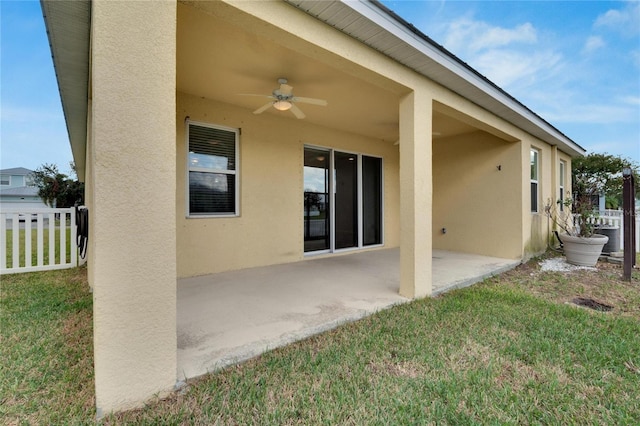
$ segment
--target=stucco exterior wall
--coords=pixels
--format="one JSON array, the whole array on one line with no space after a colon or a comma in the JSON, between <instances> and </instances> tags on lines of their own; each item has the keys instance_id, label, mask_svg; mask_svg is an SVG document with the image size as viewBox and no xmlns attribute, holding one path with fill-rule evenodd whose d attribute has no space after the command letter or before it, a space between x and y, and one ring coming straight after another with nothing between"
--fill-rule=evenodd
<instances>
[{"instance_id":1,"label":"stucco exterior wall","mask_svg":"<svg viewBox=\"0 0 640 426\"><path fill-rule=\"evenodd\" d=\"M518 190L511 192L500 203L518 210L520 225L512 231L519 237L507 236L515 244L514 238L520 241L519 247L520 253L515 258L527 259L546 250L551 228L543 207L550 199L554 204L559 195L558 167L561 160L566 162L565 190L569 195L571 186L571 157L558 149L522 130L443 88L436 85L433 89L435 105L434 110L473 126L502 141L512 144L513 151L507 156L512 160L518 160L522 164L508 170L509 174L516 169L520 169L520 176L514 176L514 185L519 185ZM532 148L539 151L540 175L539 179L538 212L531 213L530 184L530 152ZM442 227L436 224L440 201L434 200L434 247L445 248L446 237L438 234ZM438 172L436 162L441 163L435 156L438 150L437 139L434 145L434 179L437 179ZM434 183L434 197L438 197L439 184ZM514 258L507 254L512 251L503 247L498 252L507 253L506 257ZM457 156L455 161L462 160L462 156ZM458 247L456 250L466 251ZM466 174L469 169L464 169ZM488 156L484 160L490 160Z\"/></svg>"},{"instance_id":2,"label":"stucco exterior wall","mask_svg":"<svg viewBox=\"0 0 640 426\"><path fill-rule=\"evenodd\" d=\"M519 143L505 141L481 131L454 137L435 140L433 144L433 169L434 191L433 216L433 238L434 248L446 250L466 252L513 259L521 257L522 251L522 242L520 230L522 225L521 204L519 199L521 168Z\"/></svg>"},{"instance_id":3,"label":"stucco exterior wall","mask_svg":"<svg viewBox=\"0 0 640 426\"><path fill-rule=\"evenodd\" d=\"M398 94L399 99L409 93L420 93L434 101L433 109L475 127L484 136L482 142L487 150L479 150L477 144L466 146L462 138L450 147L438 147L436 138L433 161L440 163L456 163L452 167L439 169L434 164L434 191L437 198L433 200L433 221L429 225L435 247L512 258L518 258L544 250L547 241L546 217L542 211L534 215L530 213L529 148L535 145L541 152L540 206L557 192L557 177L552 173L552 147L454 93L416 74L339 32L327 32L324 24L284 4L278 3L266 8L251 2L229 3L186 2L178 7L183 7L182 20L194 19L194 9L243 28L252 27L252 35L274 41L295 51L326 62L351 74ZM181 277L302 259L302 226L291 233L291 223L298 223L301 199L295 194L301 192L302 147L305 143L378 155L375 151L359 148L359 139L373 141L363 137L290 120L279 122L272 117L252 116L248 110L206 100L211 104L198 114L188 108L178 107L178 144L184 144L183 117L190 116L192 120L242 128L241 145L241 218L185 219L184 194L186 180L184 148L178 147L177 213L178 217L178 273ZM281 207L266 211L276 221L265 231L259 212L264 210L264 200L260 194L273 185L258 176L266 171L276 185L289 175L298 177L298 189L289 186L282 189ZM385 247L396 246L401 238L391 230L400 228L399 216L390 197L397 193L388 191L390 161L385 158ZM496 173L488 175L472 175L478 189L467 198L468 188L447 182L449 172L458 170L463 175L473 171L478 164ZM431 152L430 138L401 139L399 144L418 144L420 152ZM237 246L242 246L244 256L232 256ZM259 138L277 142L264 145L255 143ZM282 163L278 168L266 164L275 159ZM217 111L208 118L204 112L208 108ZM338 136L328 139L319 129ZM210 247L213 235L217 234L215 248ZM453 228L438 222L454 222ZM442 227L448 228L452 233L442 234ZM471 216L475 204L480 209ZM401 115L399 129L406 117ZM436 155L442 155L445 160L439 161ZM497 164L504 165L498 174ZM431 164L430 157L422 163ZM238 238L243 232L250 236ZM347 142L342 135L350 135ZM321 142L332 138L330 143Z\"/></svg>"},{"instance_id":4,"label":"stucco exterior wall","mask_svg":"<svg viewBox=\"0 0 640 426\"><path fill-rule=\"evenodd\" d=\"M176 380L176 304L175 137L175 77L176 3L92 1L92 100L91 111L90 178L91 275L93 287L94 355L97 417L108 412L138 406L149 397L172 389Z\"/></svg>"},{"instance_id":5,"label":"stucco exterior wall","mask_svg":"<svg viewBox=\"0 0 640 426\"><path fill-rule=\"evenodd\" d=\"M177 93L176 162L177 175L176 185L177 249L178 277L185 277L258 266L297 261L304 259L303 220L303 150L305 145L318 146L375 156L383 158L384 188L384 247L397 247L399 243L399 162L398 145L309 124L302 120L285 119L272 115L254 115L248 110L182 93ZM187 182L186 116L194 121L240 129L240 216L234 217L186 218Z\"/></svg>"},{"instance_id":6,"label":"stucco exterior wall","mask_svg":"<svg viewBox=\"0 0 640 426\"><path fill-rule=\"evenodd\" d=\"M522 211L523 219L523 231L524 247L523 258L527 259L543 252L547 249L549 241L552 237L553 225L545 211L545 206L550 203L555 207L559 196L559 161L565 161L567 165L565 180L565 186L566 196L569 197L571 192L571 158L555 147L534 138L530 137L522 144L523 166L522 184L523 188L523 207ZM538 212L531 212L530 181L530 152L532 148L539 151L539 164L540 172L538 188Z\"/></svg>"}]
</instances>

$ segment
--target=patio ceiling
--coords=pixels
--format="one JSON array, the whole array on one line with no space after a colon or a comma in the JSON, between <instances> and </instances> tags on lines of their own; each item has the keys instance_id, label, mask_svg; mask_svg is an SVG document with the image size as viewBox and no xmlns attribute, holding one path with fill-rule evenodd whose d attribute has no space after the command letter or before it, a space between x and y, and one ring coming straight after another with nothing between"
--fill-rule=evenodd
<instances>
[{"instance_id":1,"label":"patio ceiling","mask_svg":"<svg viewBox=\"0 0 640 426\"><path fill-rule=\"evenodd\" d=\"M399 139L399 99L408 89L394 82L384 81L384 87L373 82L381 80L381 76L373 76L371 71L352 66L341 67L345 60L335 57L335 62L327 63L326 57L336 56L327 51L319 52L319 47L295 41L296 51L273 40L292 36L277 28L267 25L248 16L241 16L233 23L221 16L220 9L230 6L206 2L193 6L180 3L178 7L177 91L245 108L248 116L269 100L240 94L270 94L278 85L277 80L281 77L287 78L296 95L327 100L329 106L299 105L306 115L305 122L358 134L392 143ZM479 130L453 118L439 114L434 126L434 139ZM291 120L297 120L290 112L280 112L272 108L262 114L267 116L276 114ZM243 28L261 27L261 34L268 33L272 36L259 35Z\"/></svg>"},{"instance_id":2,"label":"patio ceiling","mask_svg":"<svg viewBox=\"0 0 640 426\"><path fill-rule=\"evenodd\" d=\"M262 37L194 7L179 4L178 19L178 50L177 87L179 91L245 108L249 114L269 101L265 98L245 96L239 94L259 94L270 95L278 85L278 78L287 78L290 85L294 87L294 95L324 99L329 102L327 107L304 104L299 105L306 115L306 122L355 133L390 142L398 141L398 108L400 87L394 92L381 88L311 56L290 49L267 38ZM296 121L291 112L280 112L271 108L262 113L267 116L276 114ZM308 51L318 50L313 46L309 45ZM265 25L255 21L251 26Z\"/></svg>"},{"instance_id":3,"label":"patio ceiling","mask_svg":"<svg viewBox=\"0 0 640 426\"><path fill-rule=\"evenodd\" d=\"M408 89L330 52L324 51L276 27L247 16L236 18L243 13L235 11L236 20L223 18L214 9L227 8L226 15L233 7L220 2L188 2L184 0L178 3L178 51L177 90L245 108L249 114L263 104L260 98L237 96L241 93L270 94L277 85L277 78L286 77L294 88L294 93L300 96L324 98L330 103L327 107L304 105L307 122L356 133L391 142L398 141L398 100ZM79 0L72 2L42 2L43 9L71 145L80 180L84 180L87 118L87 104L89 93L89 46L91 1ZM475 126L453 118L443 121L442 115L434 114L434 139L477 130ZM194 18L193 23L184 24L190 16ZM279 114L272 110L263 114ZM296 119L288 112L285 117Z\"/></svg>"}]
</instances>

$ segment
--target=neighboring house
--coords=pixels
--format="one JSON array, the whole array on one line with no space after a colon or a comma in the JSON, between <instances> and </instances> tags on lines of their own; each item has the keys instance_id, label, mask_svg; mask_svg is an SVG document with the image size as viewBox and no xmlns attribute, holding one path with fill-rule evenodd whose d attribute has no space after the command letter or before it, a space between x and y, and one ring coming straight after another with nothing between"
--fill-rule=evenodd
<instances>
[{"instance_id":1,"label":"neighboring house","mask_svg":"<svg viewBox=\"0 0 640 426\"><path fill-rule=\"evenodd\" d=\"M310 255L395 247L400 247L400 294L412 298L431 295L433 248L523 260L546 249L548 226L543 205L562 199L570 185L571 157L584 154L584 149L504 91L376 1L212 1L116 2L98 0L69 2L46 1L42 4L75 162L80 180L85 181L90 223L88 274L94 294L94 340L96 399L99 412L129 407L171 387L176 381L176 278L303 260ZM252 114L268 100L239 94L270 94L284 76L296 95L327 100L329 105L298 104L306 119L268 107L262 114ZM305 192L315 192L324 208L324 195L333 194L328 216L316 207L305 231ZM311 231L311 223L323 220L326 226Z\"/></svg>"},{"instance_id":2,"label":"neighboring house","mask_svg":"<svg viewBox=\"0 0 640 426\"><path fill-rule=\"evenodd\" d=\"M20 167L0 170L0 210L18 209L49 208L38 195L38 188L33 185L32 171L25 168Z\"/></svg>"}]
</instances>

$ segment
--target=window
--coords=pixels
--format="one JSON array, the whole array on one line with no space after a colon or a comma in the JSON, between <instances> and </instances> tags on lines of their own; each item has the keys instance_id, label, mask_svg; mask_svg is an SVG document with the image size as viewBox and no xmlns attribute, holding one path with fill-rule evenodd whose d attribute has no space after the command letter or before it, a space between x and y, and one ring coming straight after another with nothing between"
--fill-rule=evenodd
<instances>
[{"instance_id":1,"label":"window","mask_svg":"<svg viewBox=\"0 0 640 426\"><path fill-rule=\"evenodd\" d=\"M1 174L3 175L0 175L0 185L6 186L10 185L10 175L5 174Z\"/></svg>"},{"instance_id":2,"label":"window","mask_svg":"<svg viewBox=\"0 0 640 426\"><path fill-rule=\"evenodd\" d=\"M564 161L560 161L559 166L559 205L560 211L564 211L565 195L565 174L566 164Z\"/></svg>"},{"instance_id":3,"label":"window","mask_svg":"<svg viewBox=\"0 0 640 426\"><path fill-rule=\"evenodd\" d=\"M34 178L33 174L30 174L25 176L25 186L35 186Z\"/></svg>"},{"instance_id":4,"label":"window","mask_svg":"<svg viewBox=\"0 0 640 426\"><path fill-rule=\"evenodd\" d=\"M188 122L188 217L209 216L234 216L238 214L238 140L239 130L199 123Z\"/></svg>"},{"instance_id":5,"label":"window","mask_svg":"<svg viewBox=\"0 0 640 426\"><path fill-rule=\"evenodd\" d=\"M539 195L538 197L539 175L539 152L533 148L530 153L531 177L531 212L538 213L538 203Z\"/></svg>"}]
</instances>

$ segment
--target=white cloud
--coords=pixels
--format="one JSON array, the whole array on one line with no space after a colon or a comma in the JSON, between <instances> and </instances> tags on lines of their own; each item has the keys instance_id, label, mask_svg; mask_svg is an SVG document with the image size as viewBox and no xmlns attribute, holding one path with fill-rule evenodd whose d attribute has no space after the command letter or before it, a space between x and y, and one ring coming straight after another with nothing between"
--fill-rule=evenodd
<instances>
[{"instance_id":1,"label":"white cloud","mask_svg":"<svg viewBox=\"0 0 640 426\"><path fill-rule=\"evenodd\" d=\"M606 28L620 33L627 36L634 36L640 33L640 2L635 1L631 1L626 3L625 7L621 9L611 9L602 15L598 16L594 24L594 27L599 28Z\"/></svg>"},{"instance_id":2,"label":"white cloud","mask_svg":"<svg viewBox=\"0 0 640 426\"><path fill-rule=\"evenodd\" d=\"M515 84L522 89L556 74L557 68L562 64L563 56L551 48L547 48L540 45L536 28L530 23L523 23L510 28L494 26L482 21L476 21L469 17L459 18L447 25L444 37L444 46L458 56L500 87L509 91L514 90L511 86Z\"/></svg>"},{"instance_id":3,"label":"white cloud","mask_svg":"<svg viewBox=\"0 0 640 426\"><path fill-rule=\"evenodd\" d=\"M474 20L467 18L461 18L449 24L444 44L447 48L453 51L463 51L476 52L487 49L492 49L502 47L516 43L534 44L537 40L537 36L535 28L529 23L522 24L512 29L492 26L484 22Z\"/></svg>"},{"instance_id":4,"label":"white cloud","mask_svg":"<svg viewBox=\"0 0 640 426\"><path fill-rule=\"evenodd\" d=\"M542 114L546 119L553 122L601 124L622 123L633 122L637 115L637 109L623 105L585 104L579 105L573 104L569 107L563 107L557 104L555 111L547 111Z\"/></svg>"},{"instance_id":5,"label":"white cloud","mask_svg":"<svg viewBox=\"0 0 640 426\"><path fill-rule=\"evenodd\" d=\"M474 59L473 63L476 69L483 74L500 87L504 88L512 85L518 82L518 86L528 86L535 82L546 78L554 73L554 69L561 63L562 57L560 54L550 51L536 51L530 52L504 49L504 50L495 49L481 54Z\"/></svg>"},{"instance_id":6,"label":"white cloud","mask_svg":"<svg viewBox=\"0 0 640 426\"><path fill-rule=\"evenodd\" d=\"M591 36L589 37L588 37L584 45L582 52L585 53L589 53L601 48L605 46L605 43L601 36Z\"/></svg>"},{"instance_id":7,"label":"white cloud","mask_svg":"<svg viewBox=\"0 0 640 426\"><path fill-rule=\"evenodd\" d=\"M637 89L637 71L640 67L640 51L637 40L628 36L640 33L640 2L633 3L609 3L610 11L597 18L592 14L592 25L582 26L581 22L566 26L561 23L526 20L507 25L504 21L488 21L476 19L472 8L461 7L456 14L429 20L429 34L460 58L577 142L596 151L607 151L640 159L637 140L640 108L640 95Z\"/></svg>"},{"instance_id":8,"label":"white cloud","mask_svg":"<svg viewBox=\"0 0 640 426\"><path fill-rule=\"evenodd\" d=\"M622 103L640 107L640 96L625 96L618 99Z\"/></svg>"}]
</instances>

